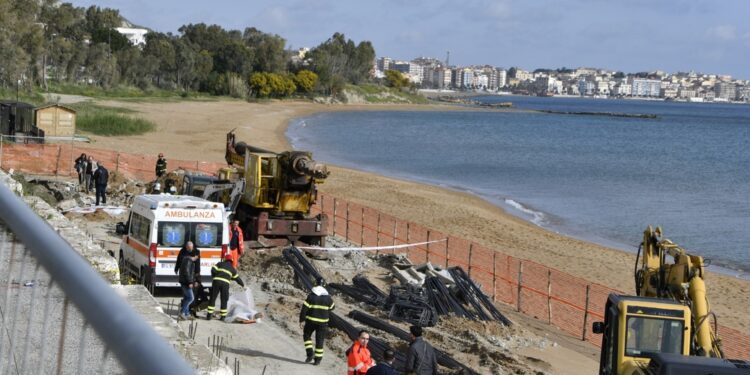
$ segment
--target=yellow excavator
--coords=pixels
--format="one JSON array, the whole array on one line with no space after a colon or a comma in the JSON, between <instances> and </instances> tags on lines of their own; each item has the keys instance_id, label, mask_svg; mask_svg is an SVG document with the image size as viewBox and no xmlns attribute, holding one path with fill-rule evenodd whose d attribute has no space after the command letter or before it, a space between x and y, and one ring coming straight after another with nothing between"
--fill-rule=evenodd
<instances>
[{"instance_id":1,"label":"yellow excavator","mask_svg":"<svg viewBox=\"0 0 750 375\"><path fill-rule=\"evenodd\" d=\"M706 293L705 278L705 263L703 257L689 254L684 249L662 236L662 229L649 226L644 232L635 267L635 296L610 294L606 305L603 322L594 322L592 332L603 335L602 342L599 374L603 375L658 374L750 374L750 367L746 361L724 359L720 341L709 319L712 315Z\"/></svg>"}]
</instances>

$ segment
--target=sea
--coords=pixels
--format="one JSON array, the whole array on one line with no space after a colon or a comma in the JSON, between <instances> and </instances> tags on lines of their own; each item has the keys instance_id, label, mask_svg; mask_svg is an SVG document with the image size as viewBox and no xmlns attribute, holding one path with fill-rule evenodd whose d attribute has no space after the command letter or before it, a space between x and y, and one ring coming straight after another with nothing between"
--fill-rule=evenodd
<instances>
[{"instance_id":1,"label":"sea","mask_svg":"<svg viewBox=\"0 0 750 375\"><path fill-rule=\"evenodd\" d=\"M485 103L511 102L516 111L378 111L322 113L294 120L286 133L294 148L312 151L316 160L351 168L472 193L538 226L569 236L628 251L635 252L647 225L662 226L665 235L691 252L710 259L710 268L744 278L750 276L750 105L602 99L510 96L486 96L474 98ZM640 114L651 114L657 118L645 118L539 113L530 110Z\"/></svg>"}]
</instances>

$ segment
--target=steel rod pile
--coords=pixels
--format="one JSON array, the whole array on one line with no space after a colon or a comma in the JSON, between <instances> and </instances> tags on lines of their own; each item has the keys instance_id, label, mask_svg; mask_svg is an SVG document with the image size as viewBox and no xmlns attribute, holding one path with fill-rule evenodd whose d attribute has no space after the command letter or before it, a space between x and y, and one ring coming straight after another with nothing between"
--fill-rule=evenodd
<instances>
[{"instance_id":1,"label":"steel rod pile","mask_svg":"<svg viewBox=\"0 0 750 375\"><path fill-rule=\"evenodd\" d=\"M293 269L298 280L305 288L308 292L312 290L315 280L322 277L315 267L306 259L305 255L293 246L291 246L283 250L282 254L285 259Z\"/></svg>"},{"instance_id":2,"label":"steel rod pile","mask_svg":"<svg viewBox=\"0 0 750 375\"><path fill-rule=\"evenodd\" d=\"M384 303L387 299L387 295L376 286L370 282L367 278L361 275L357 275L352 280L354 285L360 288L368 291L375 296Z\"/></svg>"},{"instance_id":3,"label":"steel rod pile","mask_svg":"<svg viewBox=\"0 0 750 375\"><path fill-rule=\"evenodd\" d=\"M453 267L448 270L455 282L457 286L464 294L476 311L486 318L485 320L490 320L495 319L507 326L512 325L512 322L499 311L489 299L474 282L464 271L461 267ZM490 313L489 317L482 308L483 307Z\"/></svg>"},{"instance_id":4,"label":"steel rod pile","mask_svg":"<svg viewBox=\"0 0 750 375\"><path fill-rule=\"evenodd\" d=\"M430 304L429 296L424 288L412 285L405 285L403 286L392 286L389 295L386 306L386 310L389 310L389 318L393 320L404 321L423 327L429 327L437 324L438 318L438 314L434 307Z\"/></svg>"},{"instance_id":5,"label":"steel rod pile","mask_svg":"<svg viewBox=\"0 0 750 375\"><path fill-rule=\"evenodd\" d=\"M323 279L319 272L315 268L296 247L292 246L283 250L282 255L292 268L297 278L307 292L311 291L316 279ZM331 311L329 325L344 332L349 338L353 340L357 338L360 330L333 312ZM368 346L374 358L382 360L384 351L393 348L384 341L370 335L371 337ZM394 350L395 358L393 364L395 368L400 369L405 367L406 358L404 353Z\"/></svg>"},{"instance_id":6,"label":"steel rod pile","mask_svg":"<svg viewBox=\"0 0 750 375\"><path fill-rule=\"evenodd\" d=\"M361 323L371 327L391 334L405 341L410 341L411 337L409 333L378 318L357 310L353 310L347 315L351 318ZM476 372L457 361L447 354L439 349L435 348L438 364L445 367L455 370L461 370L460 374L477 374Z\"/></svg>"},{"instance_id":7,"label":"steel rod pile","mask_svg":"<svg viewBox=\"0 0 750 375\"><path fill-rule=\"evenodd\" d=\"M443 315L453 314L460 317L464 317L473 320L477 318L472 312L465 308L463 304L459 301L447 287L440 278L433 277L429 277L425 279L424 287L430 299L430 303L436 310L438 314Z\"/></svg>"}]
</instances>

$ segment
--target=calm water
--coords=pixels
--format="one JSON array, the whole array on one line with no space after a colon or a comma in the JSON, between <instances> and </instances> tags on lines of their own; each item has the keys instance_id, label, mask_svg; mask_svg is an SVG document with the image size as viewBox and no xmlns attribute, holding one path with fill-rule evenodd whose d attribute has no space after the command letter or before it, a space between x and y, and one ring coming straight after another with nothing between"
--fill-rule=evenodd
<instances>
[{"instance_id":1,"label":"calm water","mask_svg":"<svg viewBox=\"0 0 750 375\"><path fill-rule=\"evenodd\" d=\"M646 224L661 225L668 237L695 253L711 258L713 263L746 271L750 270L750 258L747 252L750 238L750 105L699 104L587 99L518 97L484 97L484 101L512 101L516 108L657 114L659 119L640 119L531 113L469 112L358 112L321 114L298 120L289 128L288 135L295 148L311 150L319 160L344 166L473 192L541 226L573 236L628 250L636 249Z\"/></svg>"}]
</instances>

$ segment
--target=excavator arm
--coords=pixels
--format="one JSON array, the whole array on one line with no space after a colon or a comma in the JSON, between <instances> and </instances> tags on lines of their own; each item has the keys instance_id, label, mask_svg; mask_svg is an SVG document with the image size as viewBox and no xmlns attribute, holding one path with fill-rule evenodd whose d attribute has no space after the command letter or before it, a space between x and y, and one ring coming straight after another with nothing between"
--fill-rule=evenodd
<instances>
[{"instance_id":1,"label":"excavator arm","mask_svg":"<svg viewBox=\"0 0 750 375\"><path fill-rule=\"evenodd\" d=\"M711 326L709 316L711 312L706 292L705 277L705 263L702 257L688 254L686 250L669 240L662 238L662 231L660 227L653 229L650 225L645 231L636 262L635 279L636 292L638 296L671 299L689 306L692 313L693 336L691 346L691 355L723 358L720 341Z\"/></svg>"}]
</instances>

